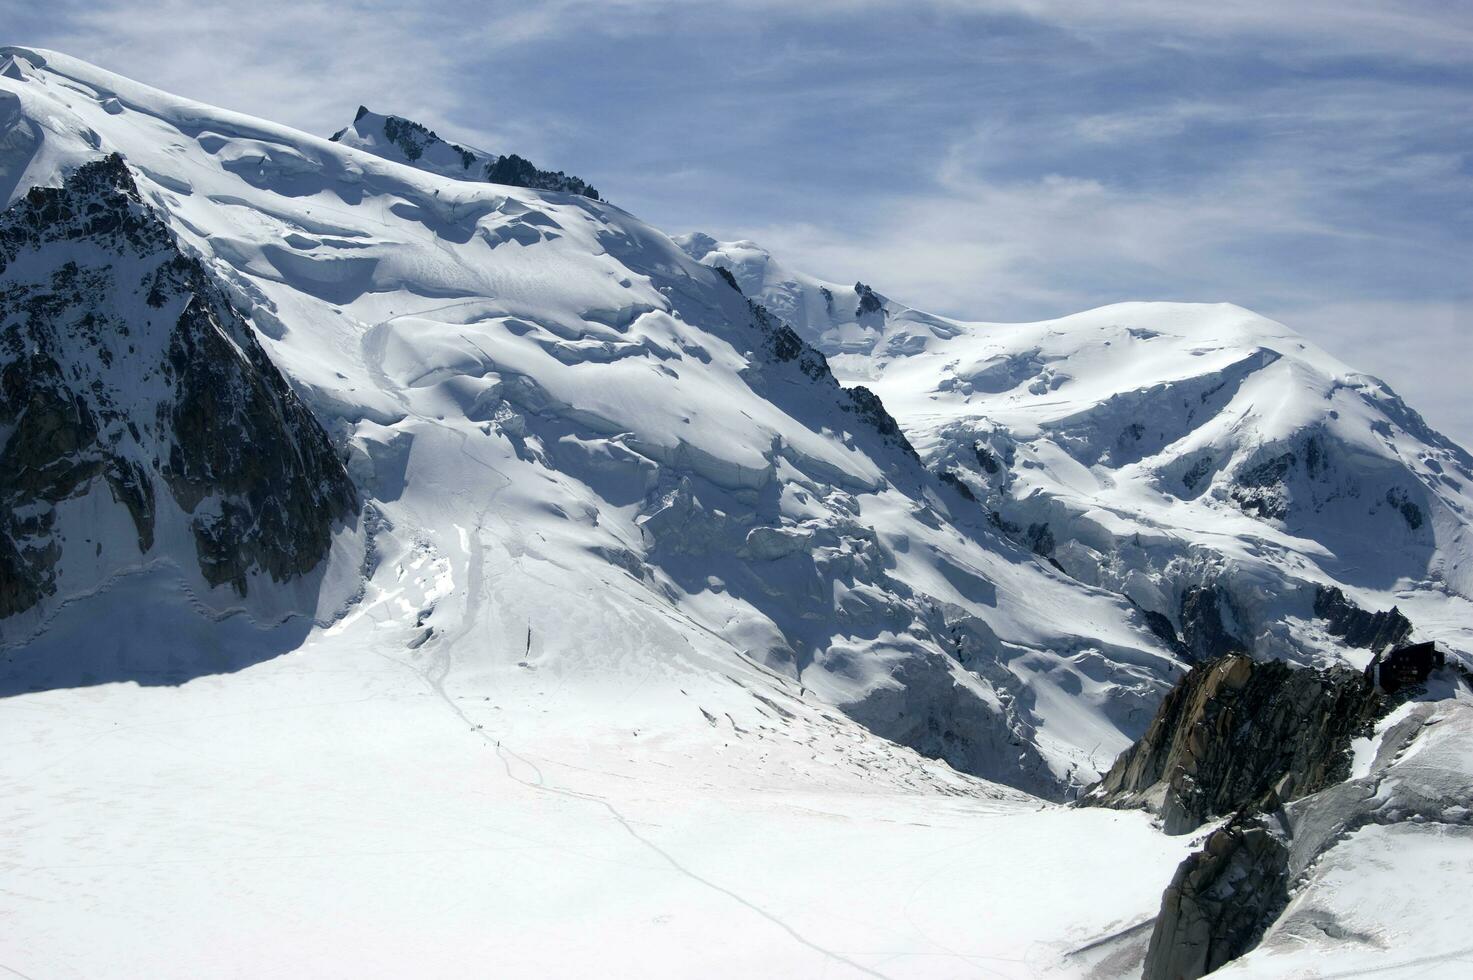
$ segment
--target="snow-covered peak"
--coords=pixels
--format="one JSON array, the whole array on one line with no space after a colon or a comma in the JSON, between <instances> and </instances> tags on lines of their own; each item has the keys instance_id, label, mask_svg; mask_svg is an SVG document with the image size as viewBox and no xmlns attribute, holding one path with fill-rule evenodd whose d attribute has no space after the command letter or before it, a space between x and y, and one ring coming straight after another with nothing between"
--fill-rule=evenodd
<instances>
[{"instance_id":1,"label":"snow-covered peak","mask_svg":"<svg viewBox=\"0 0 1473 980\"><path fill-rule=\"evenodd\" d=\"M1133 737L1181 661L1230 648L1309 659L1341 657L1345 618L1401 606L1419 629L1468 650L1458 619L1466 568L1466 460L1390 394L1272 323L1234 307L1133 304L1036 324L968 324L915 311L862 284L846 288L789 271L756 245L689 236L679 241L590 198L448 177L355 147L169 96L61 55L25 51L19 74L0 75L5 124L0 171L28 184L56 185L80 163L117 150L127 159L145 198L253 323L267 351L337 440L361 489L390 526L371 554L404 550L427 575L410 581L368 570L367 591L413 613L404 640L462 652L527 648L529 625L558 667L596 686L600 671L622 677L651 660L674 672L689 642L710 662L752 665L885 734L970 770L1048 793L1088 781ZM641 625L610 638L598 659L584 657L589 623L568 618L556 596L602 595L609 616ZM498 555L496 604L482 602L488 553ZM650 703L678 703L679 686L653 686ZM1318 601L1326 588L1341 588L1348 606Z\"/></svg>"},{"instance_id":2,"label":"snow-covered peak","mask_svg":"<svg viewBox=\"0 0 1473 980\"><path fill-rule=\"evenodd\" d=\"M959 328L954 322L911 309L880 294L860 281L849 287L788 269L761 246L748 240L722 242L697 231L675 239L691 257L705 265L729 271L744 294L763 304L822 352L842 364L859 363L871 357L922 351L934 339L954 336Z\"/></svg>"},{"instance_id":3,"label":"snow-covered peak","mask_svg":"<svg viewBox=\"0 0 1473 980\"><path fill-rule=\"evenodd\" d=\"M1074 582L997 531L959 490L922 467L883 404L865 389L841 387L818 350L658 230L590 198L443 176L348 145L172 97L63 56L35 52L25 79L0 78L5 119L0 166L34 184L58 184L78 163L117 151L137 176L138 190L253 323L265 348L335 440L370 508L368 561L344 573L363 576L364 614L383 626L374 643L441 659L460 678L525 663L611 713L603 692L637 683L641 697L618 708L622 724L692 715L692 692L729 705L732 688L839 708L875 731L967 770L1055 796L1092 779L1134 735L1180 665L1128 601Z\"/></svg>"},{"instance_id":4,"label":"snow-covered peak","mask_svg":"<svg viewBox=\"0 0 1473 980\"><path fill-rule=\"evenodd\" d=\"M1316 624L1315 600L1325 588L1344 588L1367 613L1400 605L1421 631L1473 653L1466 612L1473 611L1473 456L1432 428L1386 384L1347 365L1283 324L1230 304L1124 303L1037 323L968 322L923 314L876 294L866 320L865 286L852 291L791 271L756 243L690 235L679 241L700 262L728 270L741 288L787 318L824 350L840 379L874 388L927 462L964 484L998 525L1084 582L1119 592L1166 621L1196 654L1246 649L1298 657L1338 657L1342 640Z\"/></svg>"},{"instance_id":5,"label":"snow-covered peak","mask_svg":"<svg viewBox=\"0 0 1473 980\"><path fill-rule=\"evenodd\" d=\"M558 171L544 171L516 154L502 155L446 141L420 123L395 115L380 115L360 105L352 124L330 137L334 141L433 173L456 179L481 181L582 195L597 200L598 191L581 179Z\"/></svg>"},{"instance_id":6,"label":"snow-covered peak","mask_svg":"<svg viewBox=\"0 0 1473 980\"><path fill-rule=\"evenodd\" d=\"M390 159L394 159L430 172L460 179L482 179L486 166L497 159L497 155L444 141L433 131L416 122L398 116L375 113L360 105L351 124L332 135L331 140Z\"/></svg>"},{"instance_id":7,"label":"snow-covered peak","mask_svg":"<svg viewBox=\"0 0 1473 980\"><path fill-rule=\"evenodd\" d=\"M1048 521L1047 511L1059 501L1114 537L1157 539L1164 532L1199 550L1207 544L1236 561L1253 562L1276 550L1303 575L1312 566L1334 583L1367 589L1359 601L1383 608L1424 589L1437 618L1435 596L1473 596L1468 528L1473 509L1473 456L1432 429L1383 382L1354 370L1283 325L1235 306L1135 302L1033 324L967 324L964 331L910 356L873 361L864 377L888 403L922 453L968 478L979 497L1001 492L998 509L1022 525ZM1077 528L1064 532L1087 548L1101 539ZM1090 557L1074 568L1088 580L1096 577ZM994 473L978 462L980 449L989 460L1007 462ZM1147 607L1170 611L1141 591L1133 597ZM1050 529L1061 546L1062 540L1059 515ZM1257 604L1250 588L1239 605Z\"/></svg>"}]
</instances>

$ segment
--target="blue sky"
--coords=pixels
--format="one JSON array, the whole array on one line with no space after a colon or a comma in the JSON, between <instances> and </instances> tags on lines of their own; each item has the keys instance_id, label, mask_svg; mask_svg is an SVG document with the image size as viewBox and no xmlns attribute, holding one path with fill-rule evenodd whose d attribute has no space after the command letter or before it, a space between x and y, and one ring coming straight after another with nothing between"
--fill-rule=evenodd
<instances>
[{"instance_id":1,"label":"blue sky","mask_svg":"<svg viewBox=\"0 0 1473 980\"><path fill-rule=\"evenodd\" d=\"M1229 5L1133 0L1110 3L992 0L902 4L816 0L801 4L644 0L499 4L350 2L59 2L8 15L13 41L53 47L173 91L326 134L347 123L358 103L419 119L448 136L586 177L612 200L671 232L700 229L722 238L752 237L795 267L841 282L860 279L913 306L973 319L1037 319L1123 299L1229 300L1286 321L1359 368L1384 377L1441 429L1473 446L1473 401L1465 391L1473 365L1473 5L1459 2L1240 2Z\"/></svg>"}]
</instances>

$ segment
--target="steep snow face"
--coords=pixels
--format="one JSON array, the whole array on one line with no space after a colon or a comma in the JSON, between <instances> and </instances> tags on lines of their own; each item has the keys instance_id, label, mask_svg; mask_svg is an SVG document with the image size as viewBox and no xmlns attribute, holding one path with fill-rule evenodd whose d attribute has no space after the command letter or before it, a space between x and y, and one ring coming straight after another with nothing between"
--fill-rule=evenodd
<instances>
[{"instance_id":1,"label":"steep snow face","mask_svg":"<svg viewBox=\"0 0 1473 980\"><path fill-rule=\"evenodd\" d=\"M623 708L629 726L674 713L720 736L728 721L693 712L691 687L750 686L772 719L804 718L772 693L839 707L874 730L966 770L1054 796L1091 781L1142 728L1179 664L1126 601L1073 581L997 532L959 491L926 472L882 405L866 391L841 389L821 355L663 235L615 208L581 197L445 178L346 146L169 96L60 55L9 48L0 97L9 107L0 165L23 184L56 184L78 164L114 150L125 156L141 191L252 321L267 350L350 457L349 470L370 500L368 579L359 611L403 654L434 664L439 688L449 691L496 665L517 666L597 694L639 677L641 696Z\"/></svg>"},{"instance_id":2,"label":"steep snow face","mask_svg":"<svg viewBox=\"0 0 1473 980\"><path fill-rule=\"evenodd\" d=\"M227 584L236 599L304 577L327 556L334 528L356 513L356 493L325 435L267 358L251 331L197 263L180 253L170 232L141 198L121 158L115 155L74 170L61 188L36 188L0 217L0 607L0 639L21 638L68 599L94 590L113 576L151 562L176 562L203 589Z\"/></svg>"},{"instance_id":3,"label":"steep snow face","mask_svg":"<svg viewBox=\"0 0 1473 980\"><path fill-rule=\"evenodd\" d=\"M353 123L333 135L333 141L442 176L582 195L597 200L598 191L581 179L558 171L543 171L516 154L501 155L448 142L419 123L394 115L380 115L360 106Z\"/></svg>"},{"instance_id":4,"label":"steep snow face","mask_svg":"<svg viewBox=\"0 0 1473 980\"><path fill-rule=\"evenodd\" d=\"M1118 592L1157 617L1163 635L1193 660L1239 649L1302 659L1336 659L1344 652L1341 637L1315 614L1315 596L1336 585L1367 612L1399 605L1424 637L1443 639L1465 654L1473 653L1473 534L1473 456L1432 429L1383 383L1344 365L1282 325L1237 307L1154 303L1124 304L1034 324L967 323L935 317L790 272L751 242L720 243L698 233L680 240L704 264L729 269L743 290L784 313L802 334L826 352L840 379L873 387L927 462L963 483L998 527L1083 582Z\"/></svg>"}]
</instances>

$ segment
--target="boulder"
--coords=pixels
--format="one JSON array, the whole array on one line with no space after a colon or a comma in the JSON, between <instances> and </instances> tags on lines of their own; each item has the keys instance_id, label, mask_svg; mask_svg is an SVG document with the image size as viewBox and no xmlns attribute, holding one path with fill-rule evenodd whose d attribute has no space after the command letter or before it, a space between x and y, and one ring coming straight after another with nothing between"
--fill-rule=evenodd
<instances>
[{"instance_id":1,"label":"boulder","mask_svg":"<svg viewBox=\"0 0 1473 980\"><path fill-rule=\"evenodd\" d=\"M1213 971L1253 948L1288 901L1288 848L1266 823L1252 818L1236 820L1209 835L1200 851L1183 860L1164 894L1146 956L1143 980L1193 980Z\"/></svg>"}]
</instances>

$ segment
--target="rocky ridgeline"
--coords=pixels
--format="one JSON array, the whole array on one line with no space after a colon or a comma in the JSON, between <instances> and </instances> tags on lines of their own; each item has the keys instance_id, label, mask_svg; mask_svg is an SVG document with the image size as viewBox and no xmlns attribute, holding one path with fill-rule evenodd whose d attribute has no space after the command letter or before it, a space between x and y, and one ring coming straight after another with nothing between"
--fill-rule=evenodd
<instances>
[{"instance_id":1,"label":"rocky ridgeline","mask_svg":"<svg viewBox=\"0 0 1473 980\"><path fill-rule=\"evenodd\" d=\"M1473 764L1473 707L1464 699L1416 703L1395 723L1382 722L1373 741L1374 756L1366 775L1340 782L1269 812L1236 814L1228 824L1208 835L1200 850L1180 865L1165 893L1145 959L1145 980L1193 980L1256 948L1298 950L1309 936L1323 935L1331 942L1363 941L1315 900L1316 864L1365 827L1394 825L1432 834L1473 829Z\"/></svg>"},{"instance_id":2,"label":"rocky ridgeline","mask_svg":"<svg viewBox=\"0 0 1473 980\"><path fill-rule=\"evenodd\" d=\"M763 305L747 300L755 322L765 335L764 350L770 359L784 363L796 362L802 374L811 380L831 388L838 398L841 410L847 414L852 414L880 436L883 442L898 450L912 461L919 464L920 458L894 418L872 391L861 385L844 387L835 378L824 355L806 342L787 323L772 315ZM729 270L718 269L718 273L729 286L741 292Z\"/></svg>"},{"instance_id":3,"label":"rocky ridgeline","mask_svg":"<svg viewBox=\"0 0 1473 980\"><path fill-rule=\"evenodd\" d=\"M1413 625L1396 607L1383 611L1367 611L1352 603L1339 588L1321 586L1317 588L1313 607L1315 615L1324 620L1327 632L1342 639L1347 645L1375 650L1380 650L1402 645L1410 637Z\"/></svg>"},{"instance_id":4,"label":"rocky ridgeline","mask_svg":"<svg viewBox=\"0 0 1473 980\"><path fill-rule=\"evenodd\" d=\"M181 511L202 577L211 586L228 583L242 596L255 573L282 581L305 574L327 555L333 526L356 512L356 492L324 432L271 363L252 331L199 262L181 252L170 230L141 198L125 162L117 154L76 169L60 188L34 188L0 218L0 534L0 618L17 614L60 592L76 592L157 553ZM97 510L79 520L89 540L66 542L64 514L104 487L132 524L133 542L106 537Z\"/></svg>"},{"instance_id":5,"label":"rocky ridgeline","mask_svg":"<svg viewBox=\"0 0 1473 980\"><path fill-rule=\"evenodd\" d=\"M1365 674L1343 668L1315 670L1231 655L1194 667L1165 699L1146 734L1125 753L1078 805L1146 809L1158 814L1167 833L1188 833L1219 817L1228 817L1179 868L1165 891L1144 961L1145 980L1188 980L1205 975L1256 947L1276 930L1291 935L1289 897L1304 885L1316 859L1360 827L1374 823L1473 824L1473 767L1466 765L1473 742L1473 711L1458 690L1470 688L1464 671L1436 656L1424 656L1423 644L1378 656L1383 673L1414 682L1388 693ZM1363 737L1374 756L1361 776L1352 778L1352 742ZM1385 720L1393 707L1428 695L1427 684L1446 686L1442 699L1412 704L1394 724ZM1434 746L1413 756L1407 748L1426 735ZM1395 630L1396 622L1384 617L1373 625Z\"/></svg>"},{"instance_id":6,"label":"rocky ridgeline","mask_svg":"<svg viewBox=\"0 0 1473 980\"><path fill-rule=\"evenodd\" d=\"M1101 781L1080 801L1081 805L1147 809L1160 815L1166 833L1186 834L1209 821L1246 807L1261 807L1318 791L1348 774L1350 740L1365 731L1382 711L1383 700L1357 671L1336 667L1320 670L1296 668L1280 662L1259 662L1243 655L1229 655L1194 667L1166 697L1145 735L1117 759Z\"/></svg>"},{"instance_id":7,"label":"rocky ridgeline","mask_svg":"<svg viewBox=\"0 0 1473 980\"><path fill-rule=\"evenodd\" d=\"M574 194L600 201L599 191L580 178L558 171L543 170L516 154L501 155L467 148L445 140L420 123L394 115L379 115L360 105L352 125L336 132L330 139L426 170L459 179L476 180L540 190Z\"/></svg>"}]
</instances>

